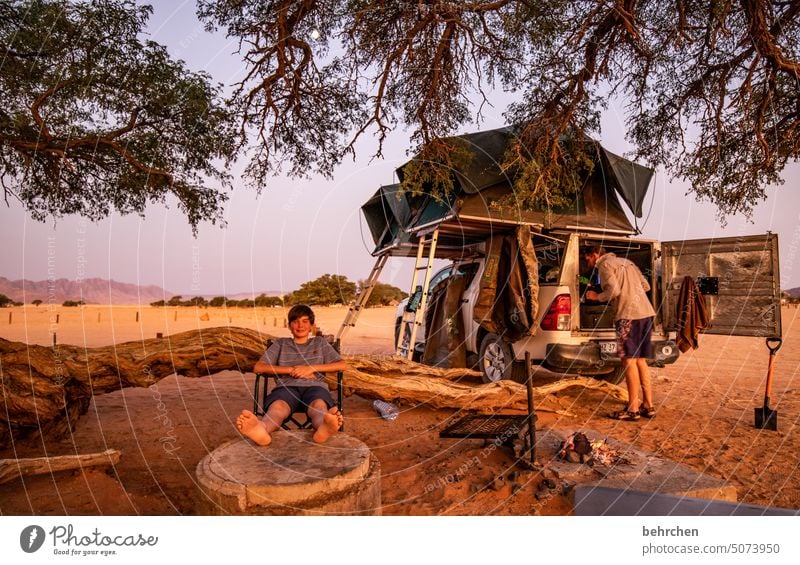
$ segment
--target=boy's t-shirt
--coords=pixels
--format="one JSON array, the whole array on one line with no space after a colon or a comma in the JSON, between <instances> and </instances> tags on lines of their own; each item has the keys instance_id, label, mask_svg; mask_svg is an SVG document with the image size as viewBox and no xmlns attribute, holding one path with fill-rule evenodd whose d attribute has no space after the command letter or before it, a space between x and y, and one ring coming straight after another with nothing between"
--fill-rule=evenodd
<instances>
[{"instance_id":1,"label":"boy's t-shirt","mask_svg":"<svg viewBox=\"0 0 800 565\"><path fill-rule=\"evenodd\" d=\"M299 365L317 365L333 363L341 360L340 354L321 336L313 336L305 344L298 344L291 338L279 338L265 351L260 360L266 363L283 367L291 367ZM287 387L306 387L319 386L327 388L323 373L317 372L314 378L303 379L284 375L276 376L276 385Z\"/></svg>"}]
</instances>

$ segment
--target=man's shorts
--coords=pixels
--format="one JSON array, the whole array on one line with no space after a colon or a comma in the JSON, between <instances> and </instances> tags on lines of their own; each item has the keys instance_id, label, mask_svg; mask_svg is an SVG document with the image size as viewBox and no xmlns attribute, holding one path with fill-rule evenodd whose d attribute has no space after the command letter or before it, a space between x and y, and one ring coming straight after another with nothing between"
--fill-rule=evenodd
<instances>
[{"instance_id":1,"label":"man's shorts","mask_svg":"<svg viewBox=\"0 0 800 565\"><path fill-rule=\"evenodd\" d=\"M651 337L653 326L653 317L634 320L620 319L615 322L615 326L617 337L617 352L620 358L652 358L652 346Z\"/></svg>"},{"instance_id":2,"label":"man's shorts","mask_svg":"<svg viewBox=\"0 0 800 565\"><path fill-rule=\"evenodd\" d=\"M324 401L329 409L334 405L333 399L328 389L323 386L297 387L285 387L281 386L276 388L266 397L264 409L266 412L272 403L278 400L282 400L288 404L292 413L301 411L306 412L314 400L320 399Z\"/></svg>"}]
</instances>

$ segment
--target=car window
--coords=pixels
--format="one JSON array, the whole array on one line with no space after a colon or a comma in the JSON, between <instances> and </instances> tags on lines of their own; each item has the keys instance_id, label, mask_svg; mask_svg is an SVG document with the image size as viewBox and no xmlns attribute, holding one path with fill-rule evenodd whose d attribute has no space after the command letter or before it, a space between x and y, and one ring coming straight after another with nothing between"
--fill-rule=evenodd
<instances>
[{"instance_id":1,"label":"car window","mask_svg":"<svg viewBox=\"0 0 800 565\"><path fill-rule=\"evenodd\" d=\"M545 240L536 243L535 247L539 273L539 284L558 284L560 277L560 272L565 253L566 243L554 240Z\"/></svg>"},{"instance_id":2,"label":"car window","mask_svg":"<svg viewBox=\"0 0 800 565\"><path fill-rule=\"evenodd\" d=\"M464 288L468 288L471 284L477 271L478 267L478 263L468 263L466 264L462 264L458 266L458 274L464 277Z\"/></svg>"},{"instance_id":3,"label":"car window","mask_svg":"<svg viewBox=\"0 0 800 565\"><path fill-rule=\"evenodd\" d=\"M452 265L440 271L435 274L431 280L429 284L429 290L431 290L439 283L446 278L449 277L452 271Z\"/></svg>"}]
</instances>

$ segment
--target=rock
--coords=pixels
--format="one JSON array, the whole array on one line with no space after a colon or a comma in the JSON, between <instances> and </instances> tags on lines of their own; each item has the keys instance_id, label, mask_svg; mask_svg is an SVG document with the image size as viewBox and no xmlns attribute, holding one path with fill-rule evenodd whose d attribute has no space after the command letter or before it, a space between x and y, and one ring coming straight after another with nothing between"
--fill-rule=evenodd
<instances>
[{"instance_id":1,"label":"rock","mask_svg":"<svg viewBox=\"0 0 800 565\"><path fill-rule=\"evenodd\" d=\"M569 462L574 463L581 463L581 456L577 453L573 451L569 451L566 456L566 460Z\"/></svg>"},{"instance_id":2,"label":"rock","mask_svg":"<svg viewBox=\"0 0 800 565\"><path fill-rule=\"evenodd\" d=\"M554 480L559 480L560 476L557 470L547 467L549 468L545 468L542 472L542 477L547 478Z\"/></svg>"},{"instance_id":3,"label":"rock","mask_svg":"<svg viewBox=\"0 0 800 565\"><path fill-rule=\"evenodd\" d=\"M491 482L490 487L492 490L497 491L503 488L506 484L505 480L501 477L503 476L498 476Z\"/></svg>"}]
</instances>

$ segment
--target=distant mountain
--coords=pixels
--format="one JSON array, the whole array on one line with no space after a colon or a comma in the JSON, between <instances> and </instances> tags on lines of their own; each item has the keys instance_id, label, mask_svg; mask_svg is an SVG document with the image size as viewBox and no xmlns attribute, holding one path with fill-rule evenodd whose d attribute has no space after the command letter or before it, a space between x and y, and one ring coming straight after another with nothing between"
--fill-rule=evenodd
<instances>
[{"instance_id":1,"label":"distant mountain","mask_svg":"<svg viewBox=\"0 0 800 565\"><path fill-rule=\"evenodd\" d=\"M147 304L160 300L167 300L172 297L173 293L155 285L142 286L97 278L89 278L78 281L63 279L57 279L50 281L10 280L0 276L0 294L4 294L13 300L19 302L30 303L37 299L46 304L52 303L61 304L66 300L82 300L86 303L105 304Z\"/></svg>"},{"instance_id":2,"label":"distant mountain","mask_svg":"<svg viewBox=\"0 0 800 565\"><path fill-rule=\"evenodd\" d=\"M267 291L251 292L246 292L231 294L226 295L227 298L233 300L254 299L262 294L269 297L276 296L281 296L286 293L281 291L273 290L265 290ZM216 294L211 297L222 296L222 294Z\"/></svg>"},{"instance_id":3,"label":"distant mountain","mask_svg":"<svg viewBox=\"0 0 800 565\"><path fill-rule=\"evenodd\" d=\"M783 291L793 298L797 298L800 297L800 287L797 287L789 289L784 289Z\"/></svg>"}]
</instances>

